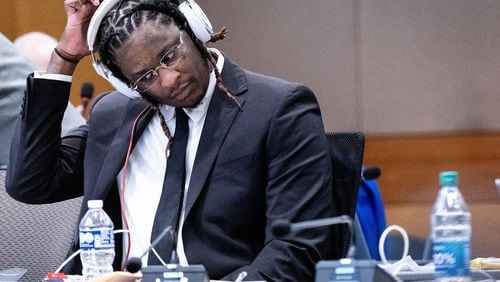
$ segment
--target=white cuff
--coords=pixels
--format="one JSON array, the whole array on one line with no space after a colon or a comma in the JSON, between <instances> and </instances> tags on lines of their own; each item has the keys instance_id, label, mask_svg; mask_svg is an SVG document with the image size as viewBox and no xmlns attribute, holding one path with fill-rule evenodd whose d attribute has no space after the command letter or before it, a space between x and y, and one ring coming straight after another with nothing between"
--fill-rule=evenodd
<instances>
[{"instance_id":1,"label":"white cuff","mask_svg":"<svg viewBox=\"0 0 500 282\"><path fill-rule=\"evenodd\" d=\"M45 79L62 81L71 83L72 81L72 76L65 75L61 74L48 74L44 72L39 71L35 71L34 74L34 78L41 79Z\"/></svg>"}]
</instances>

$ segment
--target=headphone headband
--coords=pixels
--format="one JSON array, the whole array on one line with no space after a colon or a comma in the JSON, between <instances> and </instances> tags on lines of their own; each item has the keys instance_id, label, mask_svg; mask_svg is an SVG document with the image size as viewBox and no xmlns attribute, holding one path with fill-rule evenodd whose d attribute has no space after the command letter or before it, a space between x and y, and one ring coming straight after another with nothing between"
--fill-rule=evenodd
<instances>
[{"instance_id":1,"label":"headphone headband","mask_svg":"<svg viewBox=\"0 0 500 282\"><path fill-rule=\"evenodd\" d=\"M87 35L87 43L92 56L92 63L95 71L109 82L120 92L131 98L141 98L141 95L136 91L131 90L127 85L113 75L111 71L94 55L94 45L101 22L108 13L120 0L103 0L93 15L89 24ZM185 17L192 31L199 40L206 43L210 40L213 33L212 26L210 22L198 4L193 0L186 0L177 7L179 10Z\"/></svg>"}]
</instances>

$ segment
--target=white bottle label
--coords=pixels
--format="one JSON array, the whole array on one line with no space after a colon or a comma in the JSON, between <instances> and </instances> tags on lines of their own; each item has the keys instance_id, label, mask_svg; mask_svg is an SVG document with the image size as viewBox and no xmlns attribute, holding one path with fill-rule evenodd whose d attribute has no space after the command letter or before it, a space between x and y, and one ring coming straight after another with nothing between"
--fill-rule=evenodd
<instances>
[{"instance_id":1,"label":"white bottle label","mask_svg":"<svg viewBox=\"0 0 500 282\"><path fill-rule=\"evenodd\" d=\"M80 231L79 234L80 248L82 251L89 250L98 250L114 248L114 237L113 230L109 229L100 229L102 230Z\"/></svg>"},{"instance_id":2,"label":"white bottle label","mask_svg":"<svg viewBox=\"0 0 500 282\"><path fill-rule=\"evenodd\" d=\"M470 244L469 241L440 241L434 243L433 248L435 268L436 277L442 277L469 276L469 262L470 256L469 252L470 248Z\"/></svg>"}]
</instances>

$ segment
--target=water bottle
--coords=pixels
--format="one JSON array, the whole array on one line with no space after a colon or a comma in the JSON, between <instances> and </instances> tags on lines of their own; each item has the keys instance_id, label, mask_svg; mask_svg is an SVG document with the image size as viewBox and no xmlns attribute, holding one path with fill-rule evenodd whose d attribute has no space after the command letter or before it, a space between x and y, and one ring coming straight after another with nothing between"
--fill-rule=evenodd
<instances>
[{"instance_id":1,"label":"water bottle","mask_svg":"<svg viewBox=\"0 0 500 282\"><path fill-rule=\"evenodd\" d=\"M431 225L432 229L431 234L433 241L433 253L435 268L436 281L471 281L469 271L471 233L470 214L469 210L458 188L458 173L454 171L446 171L440 173L439 178L441 187L436 201L433 208L431 219Z\"/></svg>"},{"instance_id":2,"label":"water bottle","mask_svg":"<svg viewBox=\"0 0 500 282\"><path fill-rule=\"evenodd\" d=\"M113 272L112 264L115 256L114 236L113 232L114 226L112 221L102 208L103 204L103 200L91 200L87 202L89 209L83 217L79 226L80 256L82 264L82 272L84 281L88 281L107 273Z\"/></svg>"}]
</instances>

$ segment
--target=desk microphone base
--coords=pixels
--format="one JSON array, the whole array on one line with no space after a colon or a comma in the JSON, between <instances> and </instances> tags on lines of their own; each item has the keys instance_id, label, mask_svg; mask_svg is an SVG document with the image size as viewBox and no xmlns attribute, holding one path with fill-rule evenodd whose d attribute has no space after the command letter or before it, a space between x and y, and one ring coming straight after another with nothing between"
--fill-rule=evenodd
<instances>
[{"instance_id":1,"label":"desk microphone base","mask_svg":"<svg viewBox=\"0 0 500 282\"><path fill-rule=\"evenodd\" d=\"M319 261L316 265L316 275L315 282L333 282L337 281L368 282L402 282L399 278L393 276L378 266L375 261L369 260L340 259L340 260Z\"/></svg>"},{"instance_id":2,"label":"desk microphone base","mask_svg":"<svg viewBox=\"0 0 500 282\"><path fill-rule=\"evenodd\" d=\"M207 273L205 267L202 265L196 265L182 266L175 264L170 264L166 266L160 265L147 266L141 269L143 275L142 282L183 282L187 281L192 282L207 282L209 281Z\"/></svg>"}]
</instances>

